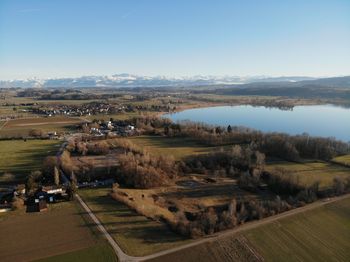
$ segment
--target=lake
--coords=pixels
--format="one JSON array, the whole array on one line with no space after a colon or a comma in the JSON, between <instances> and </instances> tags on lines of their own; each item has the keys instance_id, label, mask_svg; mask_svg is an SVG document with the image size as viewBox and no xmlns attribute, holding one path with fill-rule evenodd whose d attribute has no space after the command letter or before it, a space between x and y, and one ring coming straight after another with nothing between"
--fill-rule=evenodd
<instances>
[{"instance_id":1,"label":"lake","mask_svg":"<svg viewBox=\"0 0 350 262\"><path fill-rule=\"evenodd\" d=\"M346 142L350 141L350 109L329 105L295 106L291 111L274 108L268 108L261 106L242 105L240 106L223 106L203 108L191 109L171 114L169 114L163 116L169 118L176 122L186 120L214 125L225 126L243 126L267 132L281 132L294 135L298 134L307 133L313 136L329 137L333 137Z\"/></svg>"}]
</instances>

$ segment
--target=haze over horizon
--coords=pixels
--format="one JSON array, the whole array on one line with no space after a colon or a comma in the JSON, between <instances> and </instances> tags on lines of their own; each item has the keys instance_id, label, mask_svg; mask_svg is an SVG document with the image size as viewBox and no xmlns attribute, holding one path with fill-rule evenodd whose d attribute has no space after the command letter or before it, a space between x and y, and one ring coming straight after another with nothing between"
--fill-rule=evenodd
<instances>
[{"instance_id":1,"label":"haze over horizon","mask_svg":"<svg viewBox=\"0 0 350 262\"><path fill-rule=\"evenodd\" d=\"M21 0L11 1L5 0L0 2L0 80L35 78L43 79L88 76L111 75L121 72L145 76L157 76L161 75L173 77L204 75L217 76L303 76L320 77L350 75L350 1L341 0L331 1L313 0L307 1L222 1L218 4L210 1L178 1L174 2L156 1L84 1L56 1Z\"/></svg>"}]
</instances>

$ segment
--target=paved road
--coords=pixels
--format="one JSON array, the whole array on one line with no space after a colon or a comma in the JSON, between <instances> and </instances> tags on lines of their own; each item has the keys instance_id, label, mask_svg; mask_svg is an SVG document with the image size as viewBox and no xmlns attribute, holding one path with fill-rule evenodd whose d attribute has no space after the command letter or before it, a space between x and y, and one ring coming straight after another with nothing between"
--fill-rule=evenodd
<instances>
[{"instance_id":1,"label":"paved road","mask_svg":"<svg viewBox=\"0 0 350 262\"><path fill-rule=\"evenodd\" d=\"M142 257L135 257L125 254L119 246L111 236L93 213L81 198L78 194L76 196L78 200L85 210L93 220L103 234L107 239L115 251L118 258L120 262L129 261L144 261L166 255L175 252L202 244L208 242L216 241L222 238L228 237L243 231L249 230L271 222L300 213L310 210L350 197L350 193L342 196L332 198L327 201L321 200L308 205L285 212L280 214L262 219L257 221L249 222L234 229L221 232L208 236L204 238L182 246L166 250L146 256Z\"/></svg>"}]
</instances>

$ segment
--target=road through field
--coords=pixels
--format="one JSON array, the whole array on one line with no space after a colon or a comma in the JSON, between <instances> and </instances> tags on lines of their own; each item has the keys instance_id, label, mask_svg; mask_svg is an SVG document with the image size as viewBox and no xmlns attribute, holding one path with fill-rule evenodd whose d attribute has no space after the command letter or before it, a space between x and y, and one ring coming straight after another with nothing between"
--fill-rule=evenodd
<instances>
[{"instance_id":1,"label":"road through field","mask_svg":"<svg viewBox=\"0 0 350 262\"><path fill-rule=\"evenodd\" d=\"M311 204L282 213L277 215L265 218L261 220L250 222L247 223L234 229L221 232L212 235L205 238L186 245L163 251L150 255L141 258L137 261L143 261L155 258L175 252L188 248L196 246L207 242L216 241L222 238L225 238L233 235L237 233L252 229L260 226L266 224L273 222L280 219L310 210L320 207L324 205L345 199L350 197L350 193L342 196L332 198L327 201L323 201L321 200Z\"/></svg>"},{"instance_id":2,"label":"road through field","mask_svg":"<svg viewBox=\"0 0 350 262\"><path fill-rule=\"evenodd\" d=\"M106 238L114 250L118 258L118 261L122 262L125 261L136 261L140 260L138 258L129 256L122 251L122 250L107 231L98 219L93 213L87 205L81 198L78 194L75 194L76 198L82 206L87 213L91 218L97 226L100 231Z\"/></svg>"},{"instance_id":3,"label":"road through field","mask_svg":"<svg viewBox=\"0 0 350 262\"><path fill-rule=\"evenodd\" d=\"M1 125L0 126L0 131L5 127L8 122L9 121L3 121L5 122Z\"/></svg>"},{"instance_id":4,"label":"road through field","mask_svg":"<svg viewBox=\"0 0 350 262\"><path fill-rule=\"evenodd\" d=\"M202 244L208 242L216 241L222 238L228 237L243 231L249 230L271 222L300 213L310 210L338 201L345 199L350 197L350 193L342 196L331 198L327 201L323 200L320 200L311 204L282 213L274 216L268 217L258 221L249 222L245 224L234 229L225 231L217 233L199 240L179 247L173 248L142 257L136 257L130 256L123 252L122 250L116 242L107 231L98 219L79 195L76 195L77 199L95 223L99 229L107 239L115 251L118 258L120 262L127 261L144 261L152 259L166 255L175 252Z\"/></svg>"}]
</instances>

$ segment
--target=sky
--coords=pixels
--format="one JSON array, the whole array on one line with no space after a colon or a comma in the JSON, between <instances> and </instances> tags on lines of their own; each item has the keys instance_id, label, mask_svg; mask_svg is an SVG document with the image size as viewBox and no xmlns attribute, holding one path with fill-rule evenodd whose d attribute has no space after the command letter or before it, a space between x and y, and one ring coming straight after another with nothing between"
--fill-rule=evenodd
<instances>
[{"instance_id":1,"label":"sky","mask_svg":"<svg viewBox=\"0 0 350 262\"><path fill-rule=\"evenodd\" d=\"M100 0L0 0L0 80L13 79L71 77L86 75L110 75L120 73L127 73L152 76L156 75L177 76L209 75L254 76L258 75L279 76L327 76L350 75L350 0L243 0L239 1L231 0Z\"/></svg>"}]
</instances>

